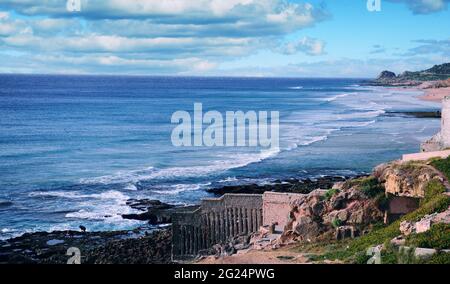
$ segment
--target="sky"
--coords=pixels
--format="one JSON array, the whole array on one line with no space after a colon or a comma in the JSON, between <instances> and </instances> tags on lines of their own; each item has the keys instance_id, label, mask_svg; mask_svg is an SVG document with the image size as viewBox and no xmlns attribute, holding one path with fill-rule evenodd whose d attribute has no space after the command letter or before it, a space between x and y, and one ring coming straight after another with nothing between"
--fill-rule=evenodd
<instances>
[{"instance_id":1,"label":"sky","mask_svg":"<svg viewBox=\"0 0 450 284\"><path fill-rule=\"evenodd\" d=\"M175 75L190 76L259 76L282 77L332 77L373 78L383 70L398 72L427 69L436 64L450 62L450 0L194 0L0 0L0 73L73 74ZM377 11L368 8L368 1L381 3Z\"/></svg>"}]
</instances>

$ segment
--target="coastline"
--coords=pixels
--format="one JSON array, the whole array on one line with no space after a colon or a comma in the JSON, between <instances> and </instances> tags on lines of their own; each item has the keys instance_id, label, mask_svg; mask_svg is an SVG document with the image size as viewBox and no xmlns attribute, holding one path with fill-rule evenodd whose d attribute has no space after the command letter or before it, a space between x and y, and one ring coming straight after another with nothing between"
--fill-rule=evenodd
<instances>
[{"instance_id":1,"label":"coastline","mask_svg":"<svg viewBox=\"0 0 450 284\"><path fill-rule=\"evenodd\" d=\"M65 250L69 244L87 246L88 263L118 263L122 260L128 263L170 263L170 249L171 235L168 229L158 229L151 231L140 228L134 230L94 232L84 233L70 231L48 232L37 232L0 242L0 263L26 263L30 262L43 263L63 263L66 259ZM167 204L154 204L148 203L143 205L138 202L131 202L130 206L140 208L144 206L145 213L134 216L127 216L131 219L142 220L161 219L165 221L167 217L166 211L170 211L173 207L167 208ZM280 180L277 185L264 186L246 185L217 188L209 192L220 195L232 191L243 191L240 193L258 193L278 187L280 192L288 192L286 182ZM419 91L425 93L418 98L424 100L426 90L419 88L396 88L401 91ZM131 257L128 253L135 247L146 247L151 253L135 251ZM293 187L297 191L304 191L303 187L296 180ZM164 210L149 213L151 206L160 207ZM308 191L315 188L315 183L305 190ZM160 246L155 244L161 241L164 245ZM279 254L274 258L286 256ZM20 249L26 246L30 249ZM298 259L301 264L304 259ZM105 253L105 251L113 251L110 253ZM326 188L332 188L328 184ZM91 243L93 239L98 241Z\"/></svg>"},{"instance_id":2,"label":"coastline","mask_svg":"<svg viewBox=\"0 0 450 284\"><path fill-rule=\"evenodd\" d=\"M426 83L422 83L424 84L414 87L408 86L403 87L395 86L381 86L392 90L404 91L409 92L422 92L422 94L418 96L419 99L425 101L436 102L440 103L446 96L450 96L450 87L440 88L434 88L430 87L430 85Z\"/></svg>"}]
</instances>

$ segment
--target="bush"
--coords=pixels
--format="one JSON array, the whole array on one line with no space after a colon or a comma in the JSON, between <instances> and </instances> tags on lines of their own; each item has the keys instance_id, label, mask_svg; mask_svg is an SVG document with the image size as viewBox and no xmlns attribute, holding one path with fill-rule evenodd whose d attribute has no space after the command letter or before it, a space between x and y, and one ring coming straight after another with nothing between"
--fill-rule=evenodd
<instances>
[{"instance_id":1,"label":"bush","mask_svg":"<svg viewBox=\"0 0 450 284\"><path fill-rule=\"evenodd\" d=\"M332 223L331 223L334 228L338 228L338 227L342 226L342 222L341 220L336 218L336 219L333 220Z\"/></svg>"},{"instance_id":2,"label":"bush","mask_svg":"<svg viewBox=\"0 0 450 284\"><path fill-rule=\"evenodd\" d=\"M374 198L385 191L383 187L378 181L376 178L371 176L371 177L366 178L362 179L359 185L361 191L370 198Z\"/></svg>"},{"instance_id":3,"label":"bush","mask_svg":"<svg viewBox=\"0 0 450 284\"><path fill-rule=\"evenodd\" d=\"M406 241L406 245L408 246L426 248L431 248L441 250L450 248L450 224L434 224L429 231L423 233L417 234L413 234L407 237Z\"/></svg>"},{"instance_id":4,"label":"bush","mask_svg":"<svg viewBox=\"0 0 450 284\"><path fill-rule=\"evenodd\" d=\"M340 192L338 189L331 189L327 191L324 197L325 197L325 200L329 201L332 197Z\"/></svg>"}]
</instances>

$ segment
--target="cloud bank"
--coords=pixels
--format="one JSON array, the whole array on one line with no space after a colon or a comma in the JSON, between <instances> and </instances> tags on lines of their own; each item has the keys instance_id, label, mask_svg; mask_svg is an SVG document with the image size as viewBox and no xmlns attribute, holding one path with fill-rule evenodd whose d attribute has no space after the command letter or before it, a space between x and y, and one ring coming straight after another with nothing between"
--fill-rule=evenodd
<instances>
[{"instance_id":1,"label":"cloud bank","mask_svg":"<svg viewBox=\"0 0 450 284\"><path fill-rule=\"evenodd\" d=\"M250 55L261 49L269 47L276 51L275 43L280 41L288 34L314 25L329 18L326 10L320 6L314 6L308 3L293 3L282 0L132 0L125 1L119 0L102 1L94 0L81 0L81 11L76 13L66 10L66 1L56 0L1 0L0 5L0 48L14 54L17 61L29 62L43 58L56 65L59 60L61 68L78 70L87 69L84 65L86 60L97 65L99 70L112 70L118 66L135 69L145 72L145 67L150 71L167 63L168 68L162 68L161 72L175 72L213 68L226 59ZM322 52L322 46L307 39L303 44L299 43L291 47L286 47L285 51L294 49L312 55Z\"/></svg>"}]
</instances>

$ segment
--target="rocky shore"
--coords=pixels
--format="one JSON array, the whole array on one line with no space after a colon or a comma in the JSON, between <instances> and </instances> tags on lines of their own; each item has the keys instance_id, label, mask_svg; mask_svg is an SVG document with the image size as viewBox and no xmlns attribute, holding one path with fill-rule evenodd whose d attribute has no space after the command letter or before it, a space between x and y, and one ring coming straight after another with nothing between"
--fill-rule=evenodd
<instances>
[{"instance_id":1,"label":"rocky shore","mask_svg":"<svg viewBox=\"0 0 450 284\"><path fill-rule=\"evenodd\" d=\"M66 264L70 256L66 256L68 248L78 248L81 253L81 264L119 264L124 263L128 264L171 263L171 243L172 239L170 226L172 214L185 211L194 211L199 205L185 206L180 206L164 203L158 200L142 199L129 199L126 204L139 213L122 215L124 219L144 221L148 224L133 230L100 232L66 231L28 233L16 238L0 241L0 263L35 264ZM300 179L279 180L267 185L255 185L257 184L230 186L207 190L218 197L226 193L245 194L261 194L267 191L299 193L308 193L320 188L331 188L335 183L346 181L350 177L321 177L317 179Z\"/></svg>"},{"instance_id":2,"label":"rocky shore","mask_svg":"<svg viewBox=\"0 0 450 284\"><path fill-rule=\"evenodd\" d=\"M225 194L231 193L238 194L262 194L268 191L274 192L293 193L306 194L311 192L317 189L327 189L332 188L334 184L338 182L342 182L347 180L351 177L333 176L326 176L315 179L299 179L277 180L269 184L263 185L252 184L248 185L227 186L220 188L206 190L209 192L217 196L221 196Z\"/></svg>"},{"instance_id":3,"label":"rocky shore","mask_svg":"<svg viewBox=\"0 0 450 284\"><path fill-rule=\"evenodd\" d=\"M170 228L151 230L147 228L138 228L131 231L95 232L60 231L48 233L44 232L25 234L23 236L5 241L0 241L0 264L66 264L71 257L68 253L69 248L75 248L79 250L82 264L165 264L171 262L171 232Z\"/></svg>"}]
</instances>

